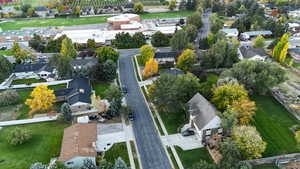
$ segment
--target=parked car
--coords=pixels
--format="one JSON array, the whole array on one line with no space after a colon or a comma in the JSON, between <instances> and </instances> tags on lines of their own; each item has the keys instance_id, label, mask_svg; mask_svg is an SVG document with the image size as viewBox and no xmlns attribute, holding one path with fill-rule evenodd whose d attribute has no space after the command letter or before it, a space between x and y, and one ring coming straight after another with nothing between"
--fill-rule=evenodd
<instances>
[{"instance_id":1,"label":"parked car","mask_svg":"<svg viewBox=\"0 0 300 169\"><path fill-rule=\"evenodd\" d=\"M133 121L135 118L133 111L131 111L128 115L128 120Z\"/></svg>"},{"instance_id":2,"label":"parked car","mask_svg":"<svg viewBox=\"0 0 300 169\"><path fill-rule=\"evenodd\" d=\"M128 91L126 87L126 86L123 85L122 88L122 92L126 94L127 92L128 94Z\"/></svg>"},{"instance_id":3,"label":"parked car","mask_svg":"<svg viewBox=\"0 0 300 169\"><path fill-rule=\"evenodd\" d=\"M186 130L182 132L181 131L182 136L190 136L195 134L195 132L193 130L189 129Z\"/></svg>"},{"instance_id":4,"label":"parked car","mask_svg":"<svg viewBox=\"0 0 300 169\"><path fill-rule=\"evenodd\" d=\"M2 46L0 49L1 50L7 50L7 47L6 46Z\"/></svg>"},{"instance_id":5,"label":"parked car","mask_svg":"<svg viewBox=\"0 0 300 169\"><path fill-rule=\"evenodd\" d=\"M99 118L97 115L93 114L88 116L89 120L93 121L94 120L98 120Z\"/></svg>"},{"instance_id":6,"label":"parked car","mask_svg":"<svg viewBox=\"0 0 300 169\"><path fill-rule=\"evenodd\" d=\"M101 113L101 117L103 117L105 119L109 120L113 118L112 115L111 115L107 113L103 113L102 115Z\"/></svg>"}]
</instances>

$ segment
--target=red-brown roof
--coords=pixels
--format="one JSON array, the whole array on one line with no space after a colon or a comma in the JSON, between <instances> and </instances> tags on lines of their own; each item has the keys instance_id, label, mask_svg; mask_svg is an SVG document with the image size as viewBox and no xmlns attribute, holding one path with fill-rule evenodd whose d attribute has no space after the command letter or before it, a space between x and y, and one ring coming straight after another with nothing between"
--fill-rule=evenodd
<instances>
[{"instance_id":1,"label":"red-brown roof","mask_svg":"<svg viewBox=\"0 0 300 169\"><path fill-rule=\"evenodd\" d=\"M77 123L65 129L63 138L61 151L59 159L61 161L66 161L78 156L89 157L96 157L97 153L96 152L96 148L97 128L96 123L86 123L88 124L81 123Z\"/></svg>"}]
</instances>

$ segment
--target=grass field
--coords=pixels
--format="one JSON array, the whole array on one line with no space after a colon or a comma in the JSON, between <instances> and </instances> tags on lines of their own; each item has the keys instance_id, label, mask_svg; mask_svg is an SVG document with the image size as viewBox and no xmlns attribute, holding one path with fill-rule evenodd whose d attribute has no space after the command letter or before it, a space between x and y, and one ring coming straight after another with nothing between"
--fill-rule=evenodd
<instances>
[{"instance_id":1,"label":"grass field","mask_svg":"<svg viewBox=\"0 0 300 169\"><path fill-rule=\"evenodd\" d=\"M62 18L44 19L46 18L40 19L41 18L35 19L16 19L15 22L8 22L0 24L0 27L4 30L16 30L27 27L37 27L58 26L66 26L79 25L90 24L105 23L107 18L111 16L94 16L96 17L92 17L72 18ZM142 14L141 17L143 19L147 19L166 18L183 17L191 15L193 11L175 11L177 12L172 12L152 13Z\"/></svg>"},{"instance_id":2,"label":"grass field","mask_svg":"<svg viewBox=\"0 0 300 169\"><path fill-rule=\"evenodd\" d=\"M27 142L21 145L15 146L9 145L6 140L6 137L9 131L11 131L16 126L4 128L0 132L0 161L4 160L0 164L0 169L28 169L32 163L37 162L48 163L51 158L59 156L61 144L63 133L63 129L69 125L61 123L53 122L47 122L45 123L41 123L22 125L17 126L19 127L26 128L32 132L32 138Z\"/></svg>"},{"instance_id":3,"label":"grass field","mask_svg":"<svg viewBox=\"0 0 300 169\"><path fill-rule=\"evenodd\" d=\"M113 164L114 164L116 159L119 157L120 157L126 162L127 166L130 166L129 157L128 155L126 143L125 142L123 143L118 143L113 145L109 150L105 152L104 159L108 160L107 161L112 163Z\"/></svg>"},{"instance_id":4,"label":"grass field","mask_svg":"<svg viewBox=\"0 0 300 169\"><path fill-rule=\"evenodd\" d=\"M263 140L267 142L267 148L263 156L265 157L277 155L281 154L285 154L299 152L296 148L296 141L293 134L289 129L292 125L299 124L299 121L294 118L284 107L271 96L252 96L252 100L256 102L257 108L254 124L261 135Z\"/></svg>"},{"instance_id":5,"label":"grass field","mask_svg":"<svg viewBox=\"0 0 300 169\"><path fill-rule=\"evenodd\" d=\"M0 55L12 56L13 55L12 50L0 50Z\"/></svg>"},{"instance_id":6,"label":"grass field","mask_svg":"<svg viewBox=\"0 0 300 169\"><path fill-rule=\"evenodd\" d=\"M171 113L167 113L159 112L160 116L161 117L166 128L168 132L168 134L174 134L179 132L181 127L186 123L187 123L187 119L186 121L184 117L184 112L179 111L177 112Z\"/></svg>"},{"instance_id":7,"label":"grass field","mask_svg":"<svg viewBox=\"0 0 300 169\"><path fill-rule=\"evenodd\" d=\"M109 88L110 84L111 83L104 82L100 82L92 81L92 87L94 91L95 89L95 93L96 95L102 97L100 98L104 98L105 96L105 91Z\"/></svg>"},{"instance_id":8,"label":"grass field","mask_svg":"<svg viewBox=\"0 0 300 169\"><path fill-rule=\"evenodd\" d=\"M11 84L11 85L26 84L31 85L29 84L35 83L46 82L46 80L42 79L36 79L32 78L30 79L22 79L14 80Z\"/></svg>"},{"instance_id":9,"label":"grass field","mask_svg":"<svg viewBox=\"0 0 300 169\"><path fill-rule=\"evenodd\" d=\"M185 168L190 168L196 163L200 161L198 160L203 160L208 162L209 163L213 163L213 162L206 148L195 149L193 150L184 151L179 147L175 147L176 150L181 160L184 167Z\"/></svg>"}]
</instances>

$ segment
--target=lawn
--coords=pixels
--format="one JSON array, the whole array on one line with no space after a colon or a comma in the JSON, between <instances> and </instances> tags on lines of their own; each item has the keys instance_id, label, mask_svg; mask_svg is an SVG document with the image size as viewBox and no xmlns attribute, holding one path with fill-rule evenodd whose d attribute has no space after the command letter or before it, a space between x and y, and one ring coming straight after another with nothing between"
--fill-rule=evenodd
<instances>
[{"instance_id":1,"label":"lawn","mask_svg":"<svg viewBox=\"0 0 300 169\"><path fill-rule=\"evenodd\" d=\"M15 22L8 22L0 24L0 27L4 30L2 31L9 30L16 30L27 27L36 27L57 26L68 26L77 25L92 24L105 23L107 18L111 16L94 16L96 17L91 17L71 18L47 18L39 19L41 18L29 19L16 19ZM168 18L181 17L185 17L190 15L194 12L192 11L177 11L173 12L169 12L153 13L141 14L141 18L144 19Z\"/></svg>"},{"instance_id":2,"label":"lawn","mask_svg":"<svg viewBox=\"0 0 300 169\"><path fill-rule=\"evenodd\" d=\"M13 55L12 50L0 50L0 55L12 56Z\"/></svg>"},{"instance_id":3,"label":"lawn","mask_svg":"<svg viewBox=\"0 0 300 169\"><path fill-rule=\"evenodd\" d=\"M95 89L95 93L96 95L102 97L100 98L104 98L105 96L105 91L109 88L110 84L111 83L104 82L100 82L92 81L92 87L94 91Z\"/></svg>"},{"instance_id":4,"label":"lawn","mask_svg":"<svg viewBox=\"0 0 300 169\"><path fill-rule=\"evenodd\" d=\"M33 90L33 88L29 88L25 89L21 89L17 90L17 91L20 96L20 98L18 102L14 105L2 107L0 107L1 112L1 116L5 116L6 117L1 117L0 120L12 120L16 118L17 119L24 119L28 118L28 113L30 110L30 108L26 105L24 103L29 97L30 95ZM62 89L66 87L66 85L64 84L59 84L61 85L57 85L49 86L49 88L53 90ZM54 108L54 110L59 110L61 103L55 103ZM15 110L15 109L18 104L18 110ZM40 112L37 112L33 114L37 114ZM17 112L17 113L14 112L18 111ZM5 113L4 111L5 109Z\"/></svg>"},{"instance_id":5,"label":"lawn","mask_svg":"<svg viewBox=\"0 0 300 169\"><path fill-rule=\"evenodd\" d=\"M105 152L104 159L105 159L109 162L113 163L114 165L115 160L119 157L120 157L126 162L127 166L130 166L129 158L126 144L125 142L121 143L118 143L113 145L109 150Z\"/></svg>"},{"instance_id":6,"label":"lawn","mask_svg":"<svg viewBox=\"0 0 300 169\"><path fill-rule=\"evenodd\" d=\"M198 160L203 160L208 162L209 163L213 163L213 161L210 156L206 148L202 148L198 149L190 150L185 151L181 149L182 148L176 146L175 148L179 156L184 167L185 168L190 168L196 163L200 161Z\"/></svg>"},{"instance_id":7,"label":"lawn","mask_svg":"<svg viewBox=\"0 0 300 169\"><path fill-rule=\"evenodd\" d=\"M29 78L31 79L22 79L12 80L14 81L10 84L13 85L25 84L29 85L33 83L47 82L45 81L47 80L41 79Z\"/></svg>"},{"instance_id":8,"label":"lawn","mask_svg":"<svg viewBox=\"0 0 300 169\"><path fill-rule=\"evenodd\" d=\"M159 112L161 119L162 119L165 126L168 132L168 134L174 134L180 132L180 128L184 126L183 125L187 123L187 119L186 121L184 117L185 115L185 113L181 111L177 111L179 112L171 113Z\"/></svg>"},{"instance_id":9,"label":"lawn","mask_svg":"<svg viewBox=\"0 0 300 169\"><path fill-rule=\"evenodd\" d=\"M263 156L266 157L283 154L293 153L300 152L296 148L297 144L293 134L289 129L292 125L299 124L299 121L294 118L284 107L271 96L254 96L250 98L256 102L257 108L254 124L261 135L264 141L267 142L267 148Z\"/></svg>"},{"instance_id":10,"label":"lawn","mask_svg":"<svg viewBox=\"0 0 300 169\"><path fill-rule=\"evenodd\" d=\"M6 135L16 126L4 128L0 132L0 162L0 168L7 169L28 169L31 164L38 161L44 163L48 163L51 158L59 156L61 144L61 142L63 135L63 129L69 125L64 123L50 122L41 123L22 125L17 126L28 129L32 132L32 138L27 142L21 145L15 146L9 145L6 140Z\"/></svg>"},{"instance_id":11,"label":"lawn","mask_svg":"<svg viewBox=\"0 0 300 169\"><path fill-rule=\"evenodd\" d=\"M264 166L253 166L253 169L280 169L278 167L274 166L268 166L262 165Z\"/></svg>"}]
</instances>

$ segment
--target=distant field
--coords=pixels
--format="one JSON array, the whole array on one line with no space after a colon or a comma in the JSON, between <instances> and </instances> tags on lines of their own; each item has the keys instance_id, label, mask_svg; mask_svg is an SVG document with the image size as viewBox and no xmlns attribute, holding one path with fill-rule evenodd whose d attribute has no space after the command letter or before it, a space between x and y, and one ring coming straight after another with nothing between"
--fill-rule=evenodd
<instances>
[{"instance_id":1,"label":"distant field","mask_svg":"<svg viewBox=\"0 0 300 169\"><path fill-rule=\"evenodd\" d=\"M50 0L16 0L11 3L2 4L0 5L8 6L12 6L16 5L17 6L27 4L29 4L34 7L43 6L47 5Z\"/></svg>"},{"instance_id":2,"label":"distant field","mask_svg":"<svg viewBox=\"0 0 300 169\"><path fill-rule=\"evenodd\" d=\"M0 27L4 30L18 30L22 28L31 27L36 27L57 26L70 26L77 25L92 24L105 23L107 18L111 16L94 16L96 17L92 17L72 18L63 18L43 19L16 19L15 22L8 22L0 24ZM194 12L192 11L178 11L174 12L170 12L154 13L142 14L141 17L143 19L147 19L166 18L185 17L190 15Z\"/></svg>"}]
</instances>

